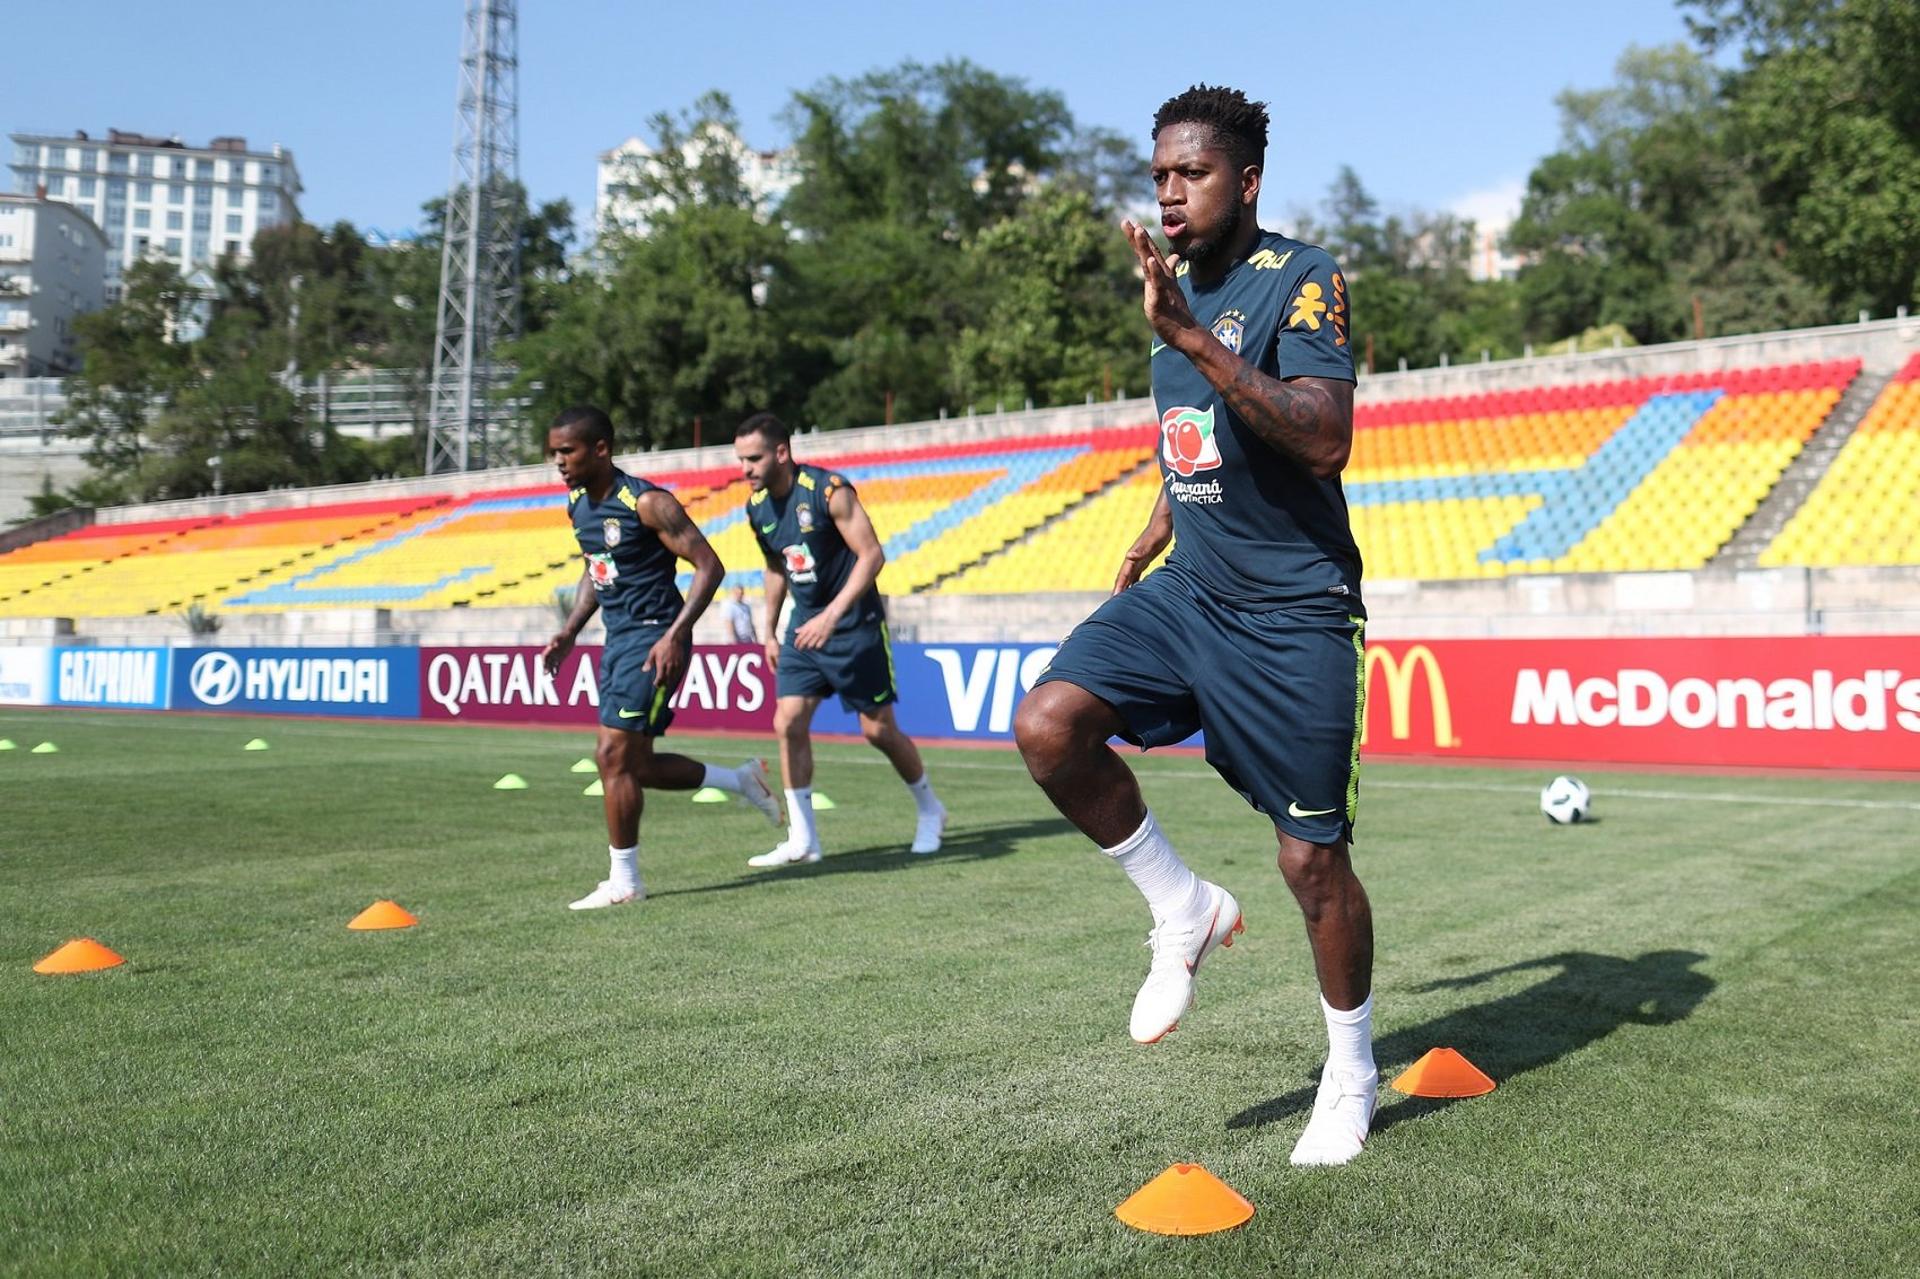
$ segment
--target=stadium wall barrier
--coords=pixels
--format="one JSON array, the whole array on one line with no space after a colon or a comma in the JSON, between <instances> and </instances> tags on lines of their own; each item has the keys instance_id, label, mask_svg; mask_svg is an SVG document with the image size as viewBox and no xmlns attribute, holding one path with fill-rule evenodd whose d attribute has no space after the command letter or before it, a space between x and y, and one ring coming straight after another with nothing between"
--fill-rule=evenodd
<instances>
[{"instance_id":1,"label":"stadium wall barrier","mask_svg":"<svg viewBox=\"0 0 1920 1279\"><path fill-rule=\"evenodd\" d=\"M1831 768L1920 772L1920 635L1597 640L1398 640L1369 643L1364 661L1368 695L1362 740L1364 754L1540 762ZM599 646L578 647L552 678L544 674L536 646L306 649L0 648L0 704L245 711L590 726L597 710ZM1014 709L1055 652L1052 645L902 644L893 646L900 695L896 715L906 732L926 738L1010 740ZM699 646L674 703L677 729L771 733L775 680L758 646ZM829 698L814 721L821 732L857 733L857 719Z\"/></svg>"},{"instance_id":2,"label":"stadium wall barrier","mask_svg":"<svg viewBox=\"0 0 1920 1279\"><path fill-rule=\"evenodd\" d=\"M44 706L49 702L53 650L45 647L23 647L0 647L0 705Z\"/></svg>"}]
</instances>

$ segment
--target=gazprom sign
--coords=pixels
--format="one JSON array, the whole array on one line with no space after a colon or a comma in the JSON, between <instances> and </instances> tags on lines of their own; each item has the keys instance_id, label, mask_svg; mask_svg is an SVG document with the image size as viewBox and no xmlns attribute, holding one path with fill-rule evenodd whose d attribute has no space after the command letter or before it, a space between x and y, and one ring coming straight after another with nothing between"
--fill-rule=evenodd
<instances>
[{"instance_id":1,"label":"gazprom sign","mask_svg":"<svg viewBox=\"0 0 1920 1279\"><path fill-rule=\"evenodd\" d=\"M163 648L71 647L55 650L50 704L62 706L164 709L167 705L171 650Z\"/></svg>"}]
</instances>

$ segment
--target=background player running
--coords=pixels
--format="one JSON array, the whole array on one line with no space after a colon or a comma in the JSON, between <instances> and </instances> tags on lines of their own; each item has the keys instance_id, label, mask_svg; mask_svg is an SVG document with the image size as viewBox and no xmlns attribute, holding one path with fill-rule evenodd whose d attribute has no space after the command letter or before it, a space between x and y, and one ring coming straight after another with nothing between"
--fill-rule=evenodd
<instances>
[{"instance_id":1,"label":"background player running","mask_svg":"<svg viewBox=\"0 0 1920 1279\"><path fill-rule=\"evenodd\" d=\"M748 418L736 431L735 451L753 491L746 511L766 561L767 658L777 677L776 731L779 741L789 820L789 837L770 852L748 859L752 867L768 867L820 861L822 854L813 812L810 726L817 706L828 693L838 693L843 706L857 713L864 738L887 757L915 799L916 824L909 851L926 855L939 850L947 813L930 786L918 748L897 726L893 709L897 691L883 604L875 584L886 557L854 488L839 474L793 461L788 428L770 412ZM789 588L795 601L790 631L783 641L778 624Z\"/></svg>"},{"instance_id":2,"label":"background player running","mask_svg":"<svg viewBox=\"0 0 1920 1279\"><path fill-rule=\"evenodd\" d=\"M1370 1042L1372 933L1369 904L1347 855L1358 795L1358 742L1363 713L1361 567L1338 477L1350 453L1354 380L1344 277L1324 250L1261 230L1256 222L1268 123L1265 107L1234 90L1198 86L1166 102L1155 115L1152 178L1172 256L1163 258L1145 229L1124 225L1144 277L1144 305L1154 333L1149 359L1161 430L1162 486L1147 528L1125 555L1113 596L1071 634L1020 709L1015 732L1031 773L1061 812L1116 859L1147 899L1153 917L1151 970L1132 1007L1133 1038L1151 1043L1171 1031L1191 1005L1194 970L1242 925L1234 896L1192 874L1144 805L1134 774L1106 743L1115 735L1149 748L1205 731L1207 759L1228 784L1275 823L1280 868L1305 915L1331 1045L1313 1115L1291 1158L1295 1164L1342 1164L1359 1153L1369 1127L1378 1082ZM1175 551L1162 570L1140 577L1173 538Z\"/></svg>"},{"instance_id":3,"label":"background player running","mask_svg":"<svg viewBox=\"0 0 1920 1279\"><path fill-rule=\"evenodd\" d=\"M645 788L675 790L716 786L755 806L777 827L781 817L762 764L750 760L736 769L704 764L683 756L655 753L652 740L665 732L674 715L668 702L690 662L692 629L722 578L722 568L713 550L672 493L618 469L612 461L613 429L606 415L594 407L573 407L559 414L549 431L547 448L569 490L568 509L586 567L567 623L543 650L547 671L556 671L596 609L603 613L607 637L599 673L600 723L596 753L609 838L610 874L590 894L570 904L577 911L640 901L646 895L637 868L637 836ZM695 567L690 597L683 600L675 581L678 558Z\"/></svg>"}]
</instances>

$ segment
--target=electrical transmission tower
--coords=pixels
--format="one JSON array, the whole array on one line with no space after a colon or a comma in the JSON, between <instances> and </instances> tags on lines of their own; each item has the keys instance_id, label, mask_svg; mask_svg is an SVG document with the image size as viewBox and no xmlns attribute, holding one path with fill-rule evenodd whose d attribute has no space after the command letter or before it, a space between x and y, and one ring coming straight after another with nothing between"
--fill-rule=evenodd
<instances>
[{"instance_id":1,"label":"electrical transmission tower","mask_svg":"<svg viewBox=\"0 0 1920 1279\"><path fill-rule=\"evenodd\" d=\"M517 160L517 22L515 0L467 0L451 181L447 196L426 460L427 473L477 469L514 460L516 411L498 397L513 373L499 362L498 346L520 333L520 195Z\"/></svg>"}]
</instances>

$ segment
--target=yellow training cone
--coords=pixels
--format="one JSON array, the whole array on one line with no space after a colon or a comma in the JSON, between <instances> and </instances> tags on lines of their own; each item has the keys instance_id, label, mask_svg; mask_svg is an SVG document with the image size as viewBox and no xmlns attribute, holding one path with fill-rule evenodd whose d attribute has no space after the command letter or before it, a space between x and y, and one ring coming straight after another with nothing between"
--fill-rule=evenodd
<instances>
[{"instance_id":1,"label":"yellow training cone","mask_svg":"<svg viewBox=\"0 0 1920 1279\"><path fill-rule=\"evenodd\" d=\"M1198 1164L1174 1163L1114 1209L1117 1218L1133 1228L1158 1234L1187 1236L1207 1234L1240 1226L1254 1216L1254 1206L1236 1191Z\"/></svg>"},{"instance_id":2,"label":"yellow training cone","mask_svg":"<svg viewBox=\"0 0 1920 1279\"><path fill-rule=\"evenodd\" d=\"M586 796L600 797L604 795L604 789L602 781L597 779L584 788L582 794Z\"/></svg>"},{"instance_id":3,"label":"yellow training cone","mask_svg":"<svg viewBox=\"0 0 1920 1279\"><path fill-rule=\"evenodd\" d=\"M598 771L594 760L590 758L582 758L572 765L570 771L577 774L584 773L593 773Z\"/></svg>"},{"instance_id":4,"label":"yellow training cone","mask_svg":"<svg viewBox=\"0 0 1920 1279\"><path fill-rule=\"evenodd\" d=\"M0 751L10 751L18 749L16 743L10 739L0 738Z\"/></svg>"},{"instance_id":5,"label":"yellow training cone","mask_svg":"<svg viewBox=\"0 0 1920 1279\"><path fill-rule=\"evenodd\" d=\"M1440 1047L1431 1050L1390 1083L1393 1088L1407 1095L1438 1098L1462 1098L1478 1096L1492 1092L1497 1086L1494 1080L1481 1071L1453 1048Z\"/></svg>"},{"instance_id":6,"label":"yellow training cone","mask_svg":"<svg viewBox=\"0 0 1920 1279\"><path fill-rule=\"evenodd\" d=\"M418 918L391 900L378 900L356 916L346 926L352 930L378 930L411 927L418 923Z\"/></svg>"},{"instance_id":7,"label":"yellow training cone","mask_svg":"<svg viewBox=\"0 0 1920 1279\"><path fill-rule=\"evenodd\" d=\"M725 803L729 801L730 797L728 793L716 787L705 787L696 791L692 797L692 802L702 804Z\"/></svg>"},{"instance_id":8,"label":"yellow training cone","mask_svg":"<svg viewBox=\"0 0 1920 1279\"><path fill-rule=\"evenodd\" d=\"M270 749L268 742L263 739L255 738L247 742L242 749L249 752L265 751Z\"/></svg>"},{"instance_id":9,"label":"yellow training cone","mask_svg":"<svg viewBox=\"0 0 1920 1279\"><path fill-rule=\"evenodd\" d=\"M71 940L55 950L34 965L34 971L44 974L66 974L94 971L117 966L126 962L121 955L89 938Z\"/></svg>"},{"instance_id":10,"label":"yellow training cone","mask_svg":"<svg viewBox=\"0 0 1920 1279\"><path fill-rule=\"evenodd\" d=\"M529 784L519 774L509 773L499 779L492 787L496 790L525 790L529 788Z\"/></svg>"},{"instance_id":11,"label":"yellow training cone","mask_svg":"<svg viewBox=\"0 0 1920 1279\"><path fill-rule=\"evenodd\" d=\"M60 748L55 744L50 741L44 741L31 749L30 753L41 754L47 754L58 753Z\"/></svg>"},{"instance_id":12,"label":"yellow training cone","mask_svg":"<svg viewBox=\"0 0 1920 1279\"><path fill-rule=\"evenodd\" d=\"M816 792L812 798L812 805L815 810L820 811L832 810L837 808L837 804L829 797L824 794Z\"/></svg>"}]
</instances>

